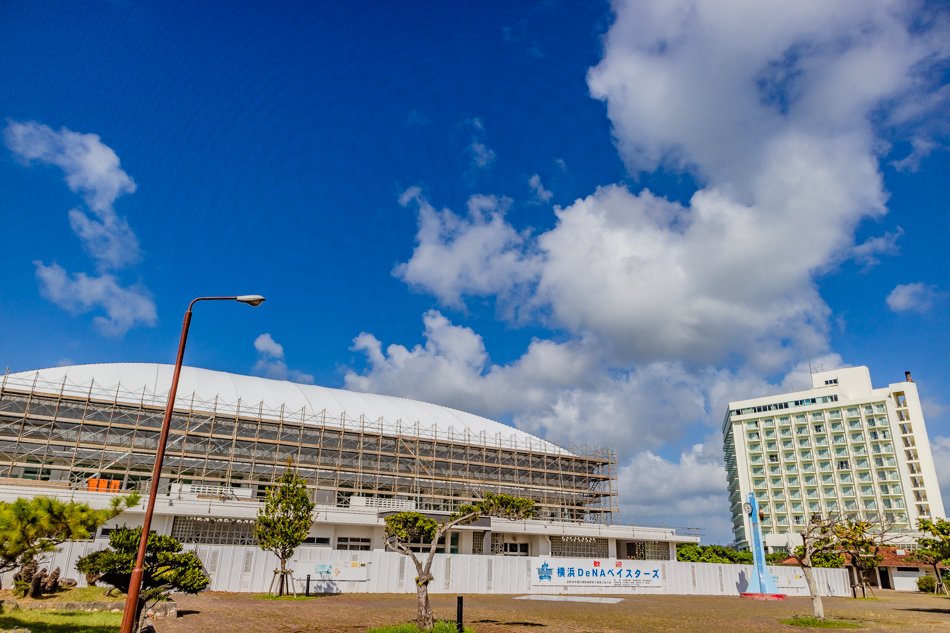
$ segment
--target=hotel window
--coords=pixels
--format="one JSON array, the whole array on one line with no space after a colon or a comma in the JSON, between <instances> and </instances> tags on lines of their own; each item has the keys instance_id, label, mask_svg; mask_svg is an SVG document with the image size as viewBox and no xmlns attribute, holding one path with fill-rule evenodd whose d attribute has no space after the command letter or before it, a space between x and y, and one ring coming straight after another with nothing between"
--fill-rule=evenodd
<instances>
[{"instance_id":1,"label":"hotel window","mask_svg":"<svg viewBox=\"0 0 950 633\"><path fill-rule=\"evenodd\" d=\"M849 469L850 465L848 460L839 460L837 466L838 464L838 469Z\"/></svg>"}]
</instances>

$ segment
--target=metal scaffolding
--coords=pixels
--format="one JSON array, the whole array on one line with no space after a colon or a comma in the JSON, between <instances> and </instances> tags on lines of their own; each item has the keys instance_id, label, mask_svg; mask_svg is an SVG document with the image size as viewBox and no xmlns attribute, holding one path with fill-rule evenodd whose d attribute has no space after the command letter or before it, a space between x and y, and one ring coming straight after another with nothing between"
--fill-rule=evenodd
<instances>
[{"instance_id":1,"label":"metal scaffolding","mask_svg":"<svg viewBox=\"0 0 950 633\"><path fill-rule=\"evenodd\" d=\"M307 481L317 503L346 507L355 505L416 509L422 511L451 511L489 491L533 498L543 519L611 524L617 516L616 455L612 450L574 447L568 452L536 438L527 439L440 429L423 421L404 422L308 411L224 402L180 396L172 420L159 493L167 493L177 484L225 498L259 498L291 461ZM164 396L143 390L131 393L116 386L57 384L6 375L0 385L0 482L115 491L147 488L163 414Z\"/></svg>"}]
</instances>

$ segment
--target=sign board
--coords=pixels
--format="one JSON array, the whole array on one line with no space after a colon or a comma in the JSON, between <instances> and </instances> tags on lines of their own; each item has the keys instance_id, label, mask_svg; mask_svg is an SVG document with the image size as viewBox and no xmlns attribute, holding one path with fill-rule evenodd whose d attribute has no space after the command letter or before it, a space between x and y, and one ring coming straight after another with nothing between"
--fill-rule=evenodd
<instances>
[{"instance_id":1,"label":"sign board","mask_svg":"<svg viewBox=\"0 0 950 633\"><path fill-rule=\"evenodd\" d=\"M349 562L321 563L316 564L314 574L315 580L326 581L368 581L368 567L366 562L352 561Z\"/></svg>"},{"instance_id":2,"label":"sign board","mask_svg":"<svg viewBox=\"0 0 950 633\"><path fill-rule=\"evenodd\" d=\"M562 587L576 586L583 587L662 587L664 580L663 568L657 562L611 559L574 559L542 557L532 564L531 585L537 587L549 586Z\"/></svg>"}]
</instances>

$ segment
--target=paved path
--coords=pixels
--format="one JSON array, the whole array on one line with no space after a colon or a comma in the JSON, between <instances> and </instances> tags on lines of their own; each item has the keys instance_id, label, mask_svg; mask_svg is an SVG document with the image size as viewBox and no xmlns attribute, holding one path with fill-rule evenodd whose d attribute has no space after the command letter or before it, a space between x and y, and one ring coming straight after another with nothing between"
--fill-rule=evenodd
<instances>
[{"instance_id":1,"label":"paved path","mask_svg":"<svg viewBox=\"0 0 950 633\"><path fill-rule=\"evenodd\" d=\"M690 596L626 596L617 604L587 604L517 600L515 596L473 595L465 597L466 623L475 627L477 633L525 633L529 632L570 633L681 633L817 631L778 624L780 619L811 612L808 598L791 598L783 602L762 602L730 597ZM345 594L292 601L265 599L246 594L207 593L196 596L176 596L183 615L174 621L158 621L158 633L268 633L360 633L369 626L405 622L414 618L415 596L390 594ZM893 633L950 632L950 599L880 590L878 600L825 599L827 614L861 621L861 630ZM455 619L455 595L432 595L436 618Z\"/></svg>"}]
</instances>

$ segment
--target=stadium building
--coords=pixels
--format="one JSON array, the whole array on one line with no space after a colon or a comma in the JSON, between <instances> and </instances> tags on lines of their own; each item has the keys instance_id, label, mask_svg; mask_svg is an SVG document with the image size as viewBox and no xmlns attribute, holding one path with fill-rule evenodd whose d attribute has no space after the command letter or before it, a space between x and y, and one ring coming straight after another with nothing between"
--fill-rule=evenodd
<instances>
[{"instance_id":1,"label":"stadium building","mask_svg":"<svg viewBox=\"0 0 950 633\"><path fill-rule=\"evenodd\" d=\"M184 367L160 482L151 482L151 470L173 367L159 364L103 364L60 367L4 375L0 386L0 500L43 494L105 506L112 495L159 486L153 529L198 546L253 546L253 522L266 488L292 463L310 486L317 509L310 536L301 548L305 559L309 550L385 551L383 517L391 511L414 510L439 518L488 491L533 498L540 513L536 519L517 522L487 517L451 532L440 550L447 554L674 560L676 543L700 541L698 536L669 529L618 525L617 456L609 449L573 447L568 450L498 422L449 408L410 400ZM141 525L141 507L118 517L112 524Z\"/></svg>"}]
</instances>

